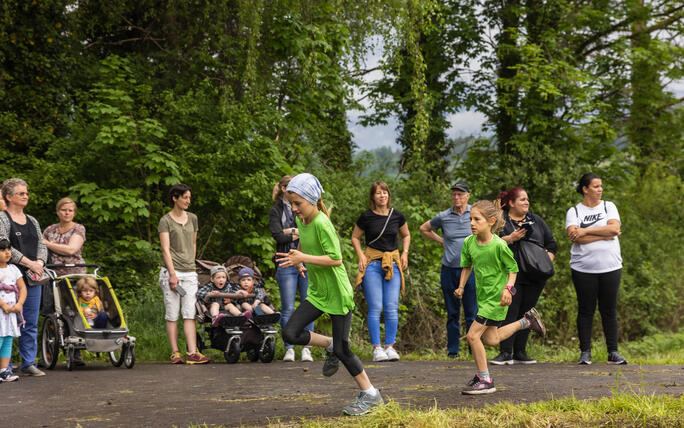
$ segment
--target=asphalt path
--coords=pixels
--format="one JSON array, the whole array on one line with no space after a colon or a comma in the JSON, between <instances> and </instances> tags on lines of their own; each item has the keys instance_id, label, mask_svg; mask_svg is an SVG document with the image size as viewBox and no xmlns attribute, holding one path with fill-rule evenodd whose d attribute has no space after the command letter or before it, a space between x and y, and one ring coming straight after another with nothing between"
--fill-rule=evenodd
<instances>
[{"instance_id":1,"label":"asphalt path","mask_svg":"<svg viewBox=\"0 0 684 428\"><path fill-rule=\"evenodd\" d=\"M287 363L276 361L268 364L243 362L232 364L221 362L204 365L173 365L166 363L137 363L133 369L115 368L103 362L94 362L68 372L62 362L43 377L23 377L17 382L0 384L0 409L4 426L29 427L97 427L124 426L185 427L198 424L234 426L238 425L261 425L307 417L332 417L341 415L341 409L352 401L357 392L353 381L343 367L330 379L321 375L322 362L304 363ZM459 391L474 374L474 362L401 361L392 363L366 363L365 367L374 385L381 389L383 396L405 406L424 408L436 406L440 408L478 407L502 401L521 403L573 396L579 399L597 398L611 395L615 390L678 395L684 394L684 366L612 366L599 362L587 367L570 364L550 364L490 366L497 388L497 393L484 396L464 396Z\"/></svg>"}]
</instances>

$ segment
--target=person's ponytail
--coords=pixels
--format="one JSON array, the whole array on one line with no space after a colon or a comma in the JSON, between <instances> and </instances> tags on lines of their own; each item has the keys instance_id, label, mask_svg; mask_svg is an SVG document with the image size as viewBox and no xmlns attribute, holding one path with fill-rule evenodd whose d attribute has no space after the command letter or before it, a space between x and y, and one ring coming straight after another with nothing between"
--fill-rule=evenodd
<instances>
[{"instance_id":1,"label":"person's ponytail","mask_svg":"<svg viewBox=\"0 0 684 428\"><path fill-rule=\"evenodd\" d=\"M317 208L330 218L330 214L324 203L322 198L320 198L317 202Z\"/></svg>"}]
</instances>

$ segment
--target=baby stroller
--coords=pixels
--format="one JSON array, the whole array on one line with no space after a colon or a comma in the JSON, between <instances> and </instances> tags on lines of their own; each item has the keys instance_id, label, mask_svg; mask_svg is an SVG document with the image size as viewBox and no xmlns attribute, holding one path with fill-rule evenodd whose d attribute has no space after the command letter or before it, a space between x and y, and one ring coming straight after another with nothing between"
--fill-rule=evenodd
<instances>
[{"instance_id":1,"label":"baby stroller","mask_svg":"<svg viewBox=\"0 0 684 428\"><path fill-rule=\"evenodd\" d=\"M76 350L82 350L98 353L107 352L111 362L116 368L124 364L128 369L135 365L135 337L130 336L121 308L108 278L98 276L99 264L47 264L45 270L51 279L44 287L41 306L41 314L45 317L42 330L42 364L49 369L53 369L57 362L60 349L65 353L67 370L73 370ZM95 278L99 288L98 294L108 318L105 328L95 328L90 326L79 307L76 281L83 276L91 276ZM52 269L58 267L79 267L94 268L94 274L70 274L59 277Z\"/></svg>"},{"instance_id":2,"label":"baby stroller","mask_svg":"<svg viewBox=\"0 0 684 428\"><path fill-rule=\"evenodd\" d=\"M229 314L221 319L218 327L212 327L208 308L205 302L198 300L196 304L196 320L200 326L200 331L197 335L197 346L200 351L207 348L211 348L223 351L227 363L234 363L238 361L242 352L246 352L248 360L255 362L259 360L264 363L270 363L275 355L275 340L277 333L274 326L280 319L280 314L276 312L272 314L253 315L249 321L243 316L234 316ZM255 283L263 287L264 283L261 273L249 257L243 256L232 256L224 264L228 273L228 282L232 284L238 283L238 273L241 268L248 267L255 272ZM197 260L196 262L198 277L200 284L205 284L210 281L209 270L218 263L209 261ZM272 308L268 295L264 302Z\"/></svg>"}]
</instances>

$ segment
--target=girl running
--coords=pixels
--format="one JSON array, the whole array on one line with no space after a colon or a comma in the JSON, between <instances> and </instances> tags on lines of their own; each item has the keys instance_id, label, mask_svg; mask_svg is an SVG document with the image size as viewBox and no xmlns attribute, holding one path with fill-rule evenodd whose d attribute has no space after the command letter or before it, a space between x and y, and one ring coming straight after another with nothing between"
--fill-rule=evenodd
<instances>
[{"instance_id":1,"label":"girl running","mask_svg":"<svg viewBox=\"0 0 684 428\"><path fill-rule=\"evenodd\" d=\"M545 328L536 310L532 307L519 321L500 327L505 318L515 290L514 286L518 270L514 257L506 242L495 234L504 224L502 212L498 204L483 200L475 203L471 208L470 221L472 235L467 237L464 242L461 255L461 263L463 270L459 286L453 293L461 299L466 281L473 269L475 270L478 313L466 336L477 366L477 373L462 392L464 394L488 394L496 391L493 380L490 376L487 366L486 353L483 343L493 346L520 330L529 328L544 336Z\"/></svg>"},{"instance_id":2,"label":"girl running","mask_svg":"<svg viewBox=\"0 0 684 428\"><path fill-rule=\"evenodd\" d=\"M278 263L281 268L296 266L301 274L306 270L309 278L309 287L307 297L294 312L282 332L284 341L296 345L320 346L326 348L326 358L323 367L323 375L329 377L336 373L340 360L357 383L361 391L351 404L342 410L349 415L362 415L384 403L381 394L371 383L359 359L350 349L349 336L354 305L352 288L342 261L339 239L321 197L323 190L317 178L310 174L304 173L293 177L287 187L299 234L299 250L292 249L287 253L276 253ZM307 326L325 313L329 314L332 324L332 338L305 329Z\"/></svg>"}]
</instances>

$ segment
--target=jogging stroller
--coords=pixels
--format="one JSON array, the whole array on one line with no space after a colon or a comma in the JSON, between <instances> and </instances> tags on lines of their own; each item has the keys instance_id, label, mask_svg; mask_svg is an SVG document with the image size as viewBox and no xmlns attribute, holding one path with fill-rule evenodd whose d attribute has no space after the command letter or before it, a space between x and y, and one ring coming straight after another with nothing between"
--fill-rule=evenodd
<instances>
[{"instance_id":1,"label":"jogging stroller","mask_svg":"<svg viewBox=\"0 0 684 428\"><path fill-rule=\"evenodd\" d=\"M51 279L42 294L41 313L44 317L41 340L42 350L41 358L44 366L49 369L53 369L57 363L60 349L65 353L67 370L73 370L76 351L83 350L98 353L108 353L111 362L116 368L124 364L128 369L135 365L135 337L130 336L122 311L109 279L98 275L99 264L48 264L45 270ZM79 307L76 286L78 279L85 276L90 276L96 279L98 287L98 294L108 318L104 329L91 327ZM93 274L71 274L58 277L53 269L59 267L79 267L94 268Z\"/></svg>"},{"instance_id":2,"label":"jogging stroller","mask_svg":"<svg viewBox=\"0 0 684 428\"><path fill-rule=\"evenodd\" d=\"M200 351L207 348L211 348L223 351L227 363L234 363L238 361L242 352L246 353L248 360L255 362L259 360L264 363L270 363L275 355L275 341L277 334L274 326L280 319L280 313L254 315L248 321L245 316L234 316L230 314L220 319L218 327L212 327L210 314L206 303L198 299L196 303L196 320L200 326L200 330L197 334L197 346ZM238 273L241 268L248 267L255 272L255 283L259 286L264 287L262 274L250 258L245 256L232 256L224 264L228 273L228 283L233 284L239 283ZM200 284L205 284L211 280L209 273L211 268L219 263L201 260L196 260L196 267ZM275 310L268 296L263 301Z\"/></svg>"}]
</instances>

